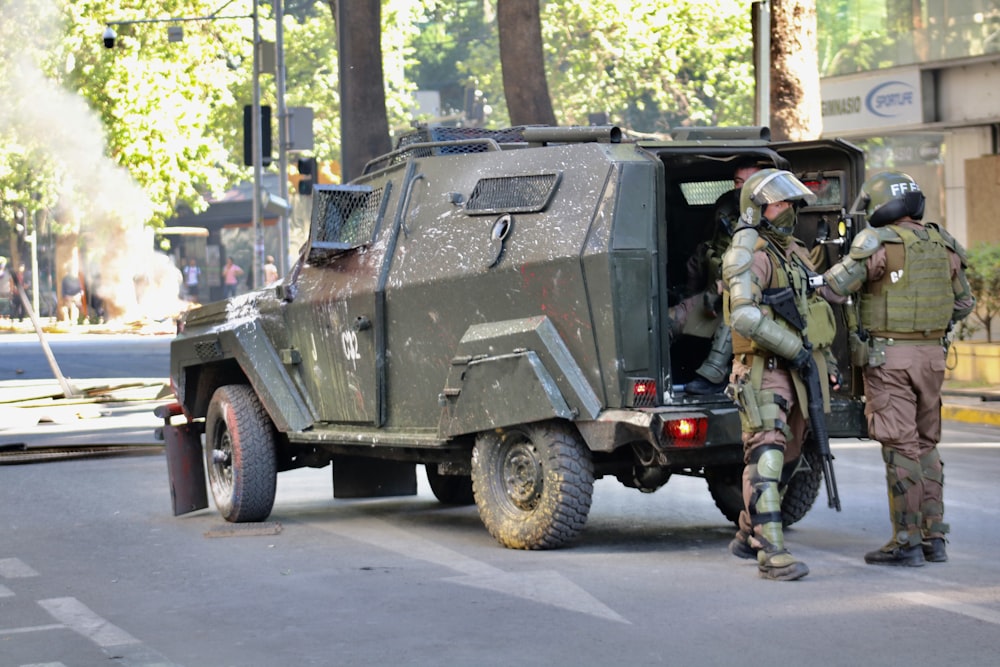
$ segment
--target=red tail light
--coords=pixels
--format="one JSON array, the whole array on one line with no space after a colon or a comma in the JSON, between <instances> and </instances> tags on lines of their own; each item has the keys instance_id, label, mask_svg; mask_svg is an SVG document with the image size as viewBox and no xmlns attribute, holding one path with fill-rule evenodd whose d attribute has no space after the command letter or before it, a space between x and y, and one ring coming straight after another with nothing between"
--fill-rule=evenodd
<instances>
[{"instance_id":1,"label":"red tail light","mask_svg":"<svg viewBox=\"0 0 1000 667\"><path fill-rule=\"evenodd\" d=\"M665 438L665 445L673 447L699 447L704 445L707 437L708 421L707 417L687 417L665 421L663 425L663 434Z\"/></svg>"},{"instance_id":2,"label":"red tail light","mask_svg":"<svg viewBox=\"0 0 1000 667\"><path fill-rule=\"evenodd\" d=\"M632 397L631 407L650 407L656 405L657 401L657 390L655 380L648 378L632 378Z\"/></svg>"}]
</instances>

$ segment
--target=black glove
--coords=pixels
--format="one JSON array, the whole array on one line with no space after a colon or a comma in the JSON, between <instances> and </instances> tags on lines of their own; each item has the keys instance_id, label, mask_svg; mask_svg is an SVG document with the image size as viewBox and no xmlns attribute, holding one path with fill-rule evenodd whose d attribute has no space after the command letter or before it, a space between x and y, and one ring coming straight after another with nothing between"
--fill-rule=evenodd
<instances>
[{"instance_id":1,"label":"black glove","mask_svg":"<svg viewBox=\"0 0 1000 667\"><path fill-rule=\"evenodd\" d=\"M793 369L798 370L808 365L812 357L811 350L811 346L804 346L796 355L796 356L789 361L789 366Z\"/></svg>"},{"instance_id":2,"label":"black glove","mask_svg":"<svg viewBox=\"0 0 1000 667\"><path fill-rule=\"evenodd\" d=\"M838 389L843 385L843 377L838 367L828 365L828 371L831 388Z\"/></svg>"}]
</instances>

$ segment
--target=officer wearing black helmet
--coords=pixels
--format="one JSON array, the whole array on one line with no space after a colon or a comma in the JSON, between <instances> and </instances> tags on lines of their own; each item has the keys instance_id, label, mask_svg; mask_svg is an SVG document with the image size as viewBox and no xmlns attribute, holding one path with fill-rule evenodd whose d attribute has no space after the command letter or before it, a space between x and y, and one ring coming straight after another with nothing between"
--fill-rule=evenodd
<instances>
[{"instance_id":1,"label":"officer wearing black helmet","mask_svg":"<svg viewBox=\"0 0 1000 667\"><path fill-rule=\"evenodd\" d=\"M863 361L868 435L880 441L885 465L893 535L883 547L864 555L868 564L912 566L947 561L943 497L943 467L937 447L941 431L941 389L944 377L946 335L951 325L967 316L976 304L965 275L966 251L950 234L934 223L921 223L926 199L915 181L905 173L885 170L868 178L850 213L866 215L870 226L855 237L848 255L824 274L827 284L841 295L860 291L861 334L852 338L856 361Z\"/></svg>"}]
</instances>

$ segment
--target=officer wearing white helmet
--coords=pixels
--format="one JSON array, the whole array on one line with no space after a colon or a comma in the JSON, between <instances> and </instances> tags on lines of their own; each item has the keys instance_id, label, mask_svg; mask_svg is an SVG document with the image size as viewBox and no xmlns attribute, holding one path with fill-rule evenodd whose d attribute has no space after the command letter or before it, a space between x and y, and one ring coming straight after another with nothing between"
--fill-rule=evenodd
<instances>
[{"instance_id":1,"label":"officer wearing white helmet","mask_svg":"<svg viewBox=\"0 0 1000 667\"><path fill-rule=\"evenodd\" d=\"M882 443L893 535L883 547L864 555L868 564L914 566L947 561L943 497L943 466L936 446L941 434L940 394L944 376L946 335L952 323L964 319L976 305L965 275L965 248L935 223L922 223L926 198L915 181L904 172L884 171L868 178L850 213L866 215L870 226L856 235L848 255L826 272L825 281L840 295L860 291L861 334L851 336L854 362L864 364L865 406L869 435Z\"/></svg>"},{"instance_id":2,"label":"officer wearing white helmet","mask_svg":"<svg viewBox=\"0 0 1000 667\"><path fill-rule=\"evenodd\" d=\"M793 236L799 206L815 201L815 195L789 171L765 168L749 177L741 190L741 214L730 248L723 257L724 315L732 330L734 356L730 387L740 408L745 464L743 479L744 510L740 514L738 532L730 544L730 551L740 558L757 558L760 577L782 581L797 580L810 571L786 549L783 534L779 482L784 464L800 456L807 418L805 387L798 374L790 372L814 361L821 377L839 378L836 367L827 365L827 353L835 335L835 319L824 297L841 303L846 300L821 289L815 292L808 285L813 268L806 247ZM829 410L829 387L823 382L824 407Z\"/></svg>"}]
</instances>

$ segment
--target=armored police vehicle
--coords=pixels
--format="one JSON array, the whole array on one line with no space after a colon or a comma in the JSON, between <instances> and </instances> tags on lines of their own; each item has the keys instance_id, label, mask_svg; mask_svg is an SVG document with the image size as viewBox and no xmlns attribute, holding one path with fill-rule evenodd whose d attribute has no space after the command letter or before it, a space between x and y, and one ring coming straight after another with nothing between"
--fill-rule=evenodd
<instances>
[{"instance_id":1,"label":"armored police vehicle","mask_svg":"<svg viewBox=\"0 0 1000 667\"><path fill-rule=\"evenodd\" d=\"M630 140L616 127L521 127L507 129L417 128L348 185L315 187L310 238L289 274L273 286L189 311L180 322L171 349L171 378L177 402L162 413L175 514L207 507L204 462L215 506L232 523L267 519L276 497L276 473L305 466L332 467L333 496L341 498L415 494L417 465L423 466L432 492L442 503L475 503L488 532L506 548L556 548L577 537L588 518L594 481L607 476L642 492L654 492L675 475L701 476L725 517L736 520L741 501L742 450L738 407L721 391L704 395L684 392L710 345L709 337L670 332L669 312L684 296L686 263L699 243L714 233L716 200L733 186L733 167L742 160L789 169L818 194L816 203L800 211L797 235L827 261L834 261L860 223L845 214L864 178L862 152L846 142L772 143L766 128L695 128L661 141ZM827 427L832 438L865 435L858 376L849 372L845 312L841 309L836 349L846 381L833 399ZM787 525L802 518L818 496L823 472L814 446L807 442L802 456L786 465L783 516Z\"/></svg>"}]
</instances>

